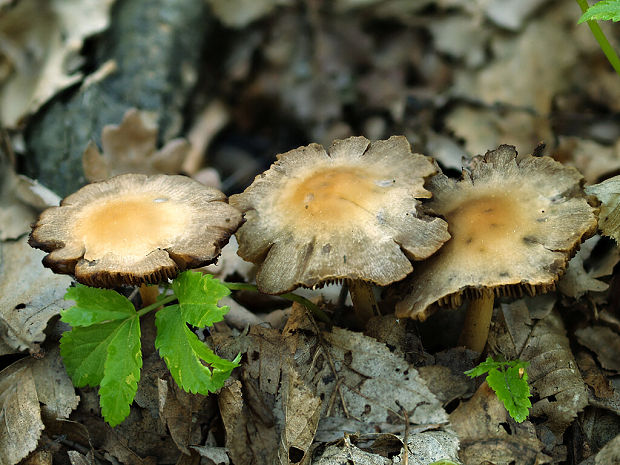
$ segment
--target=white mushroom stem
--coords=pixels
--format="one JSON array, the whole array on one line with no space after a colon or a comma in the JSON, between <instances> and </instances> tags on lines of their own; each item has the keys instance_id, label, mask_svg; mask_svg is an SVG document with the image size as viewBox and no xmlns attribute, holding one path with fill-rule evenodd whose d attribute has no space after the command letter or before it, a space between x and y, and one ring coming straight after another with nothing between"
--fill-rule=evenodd
<instances>
[{"instance_id":1,"label":"white mushroom stem","mask_svg":"<svg viewBox=\"0 0 620 465\"><path fill-rule=\"evenodd\" d=\"M352 280L348 282L349 290L355 313L362 324L364 324L371 318L380 314L373 290L372 284L364 281L356 280Z\"/></svg>"},{"instance_id":2,"label":"white mushroom stem","mask_svg":"<svg viewBox=\"0 0 620 465\"><path fill-rule=\"evenodd\" d=\"M492 316L494 304L494 294L491 292L485 292L481 297L471 300L466 315L463 329L459 340L459 344L477 352L482 353L486 344Z\"/></svg>"},{"instance_id":3,"label":"white mushroom stem","mask_svg":"<svg viewBox=\"0 0 620 465\"><path fill-rule=\"evenodd\" d=\"M140 288L139 290L142 302L142 307L146 307L155 303L159 294L159 288L157 285L153 285L141 284Z\"/></svg>"}]
</instances>

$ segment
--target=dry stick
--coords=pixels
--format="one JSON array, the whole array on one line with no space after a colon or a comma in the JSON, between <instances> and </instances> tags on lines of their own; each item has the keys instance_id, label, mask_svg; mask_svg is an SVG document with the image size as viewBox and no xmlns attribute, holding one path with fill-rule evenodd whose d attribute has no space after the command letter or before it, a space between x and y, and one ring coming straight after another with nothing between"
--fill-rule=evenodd
<instances>
[{"instance_id":1,"label":"dry stick","mask_svg":"<svg viewBox=\"0 0 620 465\"><path fill-rule=\"evenodd\" d=\"M409 451L408 446L409 424L409 420L407 411L396 399L396 403L400 408L401 412L404 417L405 423L405 428L403 442L404 453L403 460L403 465L408 465L408 461Z\"/></svg>"},{"instance_id":2,"label":"dry stick","mask_svg":"<svg viewBox=\"0 0 620 465\"><path fill-rule=\"evenodd\" d=\"M487 341L494 304L494 297L493 292L487 290L479 297L471 300L466 315L464 325L459 341L459 345L463 345L472 350L482 353Z\"/></svg>"},{"instance_id":3,"label":"dry stick","mask_svg":"<svg viewBox=\"0 0 620 465\"><path fill-rule=\"evenodd\" d=\"M318 341L322 351L325 353L328 363L333 374L337 381L335 391L337 390L339 394L344 414L345 414L346 418L350 418L353 417L349 414L342 391L340 388L344 382L344 380L341 382L342 377L338 375L336 368L330 353L324 340L321 333L320 329L317 324L310 309L304 306L306 313L311 324L316 333Z\"/></svg>"}]
</instances>

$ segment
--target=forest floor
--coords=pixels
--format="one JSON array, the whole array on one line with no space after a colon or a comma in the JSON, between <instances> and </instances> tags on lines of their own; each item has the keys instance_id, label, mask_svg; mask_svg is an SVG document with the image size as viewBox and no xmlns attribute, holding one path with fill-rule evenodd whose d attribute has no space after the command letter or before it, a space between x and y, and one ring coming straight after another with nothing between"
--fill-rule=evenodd
<instances>
[{"instance_id":1,"label":"forest floor","mask_svg":"<svg viewBox=\"0 0 620 465\"><path fill-rule=\"evenodd\" d=\"M185 174L230 196L243 191L284 152L315 142L327 148L336 140L360 135L374 141L404 134L415 152L432 157L447 176L458 179L471 158L509 143L520 155L548 156L582 173L586 187L620 174L620 82L585 24L578 25L579 6L570 0L152 0L48 0L7 0L0 2L0 359L0 465L26 464L373 464L620 464L620 281L614 269L620 257L615 241L597 234L583 243L553 291L534 297L497 299L484 354L457 345L465 310L438 308L424 321L396 317L390 300L380 304L381 314L359 325L340 286L297 291L327 312L329 323L318 321L300 304L248 291L235 291L221 302L231 308L224 321L199 334L218 355L229 360L241 353L241 363L221 390L208 396L183 392L175 383L153 345L154 319L142 320L142 368L136 396L126 421L112 428L102 419L97 388L74 388L60 358L59 339L70 328L58 316L73 303L62 299L73 277L55 274L40 264L45 253L28 246L28 235L40 212L87 183L127 172ZM464 375L487 355L527 361L532 405L527 420L516 422L483 378ZM208 272L221 279L253 282L257 268L238 257L234 237ZM620 27L601 24L613 46L620 50Z\"/></svg>"}]
</instances>

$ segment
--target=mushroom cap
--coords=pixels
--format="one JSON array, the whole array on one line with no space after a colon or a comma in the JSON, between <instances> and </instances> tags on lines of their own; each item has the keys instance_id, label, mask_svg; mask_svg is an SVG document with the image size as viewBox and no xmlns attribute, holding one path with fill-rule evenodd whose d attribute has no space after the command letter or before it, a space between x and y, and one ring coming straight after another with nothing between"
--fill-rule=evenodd
<instances>
[{"instance_id":1,"label":"mushroom cap","mask_svg":"<svg viewBox=\"0 0 620 465\"><path fill-rule=\"evenodd\" d=\"M241 221L241 213L227 203L223 193L184 176L125 174L87 185L63 200L60 206L45 210L33 228L29 241L30 245L48 252L42 263L57 273L74 275L77 281L91 286L106 287L160 282L176 276L180 271L213 263Z\"/></svg>"},{"instance_id":2,"label":"mushroom cap","mask_svg":"<svg viewBox=\"0 0 620 465\"><path fill-rule=\"evenodd\" d=\"M448 239L447 226L443 220L425 215L419 210L420 198L430 198L430 193L423 187L425 179L437 171L431 159L419 154L413 154L406 138L401 135L385 140L371 142L362 136L335 141L328 151L318 144L312 144L281 154L268 171L257 176L252 184L241 194L231 196L230 203L245 213L246 221L236 233L240 257L259 265L256 279L259 291L270 294L286 293L299 286L311 288L339 280L359 280L385 285L402 279L413 270L410 259L418 260L430 256Z\"/></svg>"},{"instance_id":3,"label":"mushroom cap","mask_svg":"<svg viewBox=\"0 0 620 465\"><path fill-rule=\"evenodd\" d=\"M497 295L516 296L526 292L532 295L553 289L558 278L564 271L568 261L578 249L581 242L592 235L596 229L595 209L589 205L582 190L583 178L576 169L564 166L548 157L525 156L517 161L515 147L504 145L472 160L470 172L464 172L461 180L457 181L440 174L431 179L428 186L434 197L428 206L448 221L451 238L437 254L421 264L394 293L407 296L396 305L396 316L425 319L436 304L455 307L460 305L463 295L474 297L486 292L493 292Z\"/></svg>"}]
</instances>

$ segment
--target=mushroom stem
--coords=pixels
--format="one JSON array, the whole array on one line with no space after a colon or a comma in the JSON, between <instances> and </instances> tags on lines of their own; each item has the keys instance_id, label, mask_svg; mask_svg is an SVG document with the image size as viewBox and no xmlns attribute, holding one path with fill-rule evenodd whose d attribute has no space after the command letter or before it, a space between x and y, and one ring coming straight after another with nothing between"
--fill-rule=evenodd
<instances>
[{"instance_id":1,"label":"mushroom stem","mask_svg":"<svg viewBox=\"0 0 620 465\"><path fill-rule=\"evenodd\" d=\"M155 303L159 294L159 287L156 285L149 285L142 283L139 290L142 302L142 307L146 307L151 305Z\"/></svg>"},{"instance_id":2,"label":"mushroom stem","mask_svg":"<svg viewBox=\"0 0 620 465\"><path fill-rule=\"evenodd\" d=\"M363 324L371 318L380 314L373 290L373 286L369 282L358 280L352 280L348 282L349 290L355 313L359 320Z\"/></svg>"},{"instance_id":3,"label":"mushroom stem","mask_svg":"<svg viewBox=\"0 0 620 465\"><path fill-rule=\"evenodd\" d=\"M471 300L466 315L464 325L459 341L459 344L477 352L482 353L486 344L494 305L494 293L485 291L481 297Z\"/></svg>"}]
</instances>

